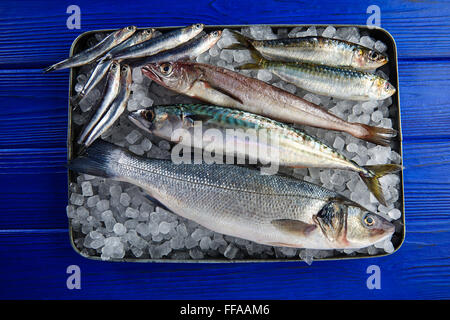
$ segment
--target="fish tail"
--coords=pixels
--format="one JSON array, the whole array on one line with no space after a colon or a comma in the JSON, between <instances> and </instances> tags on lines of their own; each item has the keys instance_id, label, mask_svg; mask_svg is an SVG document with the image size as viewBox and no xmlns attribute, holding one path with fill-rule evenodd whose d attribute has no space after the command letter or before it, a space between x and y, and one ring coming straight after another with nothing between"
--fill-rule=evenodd
<instances>
[{"instance_id":1,"label":"fish tail","mask_svg":"<svg viewBox=\"0 0 450 320\"><path fill-rule=\"evenodd\" d=\"M382 146L389 146L390 140L390 138L396 135L396 130L388 128L384 128L366 125L364 124L357 124L359 125L363 128L365 132L362 134L357 135L358 138L366 140Z\"/></svg>"},{"instance_id":2,"label":"fish tail","mask_svg":"<svg viewBox=\"0 0 450 320\"><path fill-rule=\"evenodd\" d=\"M239 33L235 31L231 31L235 38L239 43L238 46L242 49L247 49L249 50L252 57L256 62L258 64L263 64L266 60L261 54L254 46L248 38ZM232 49L234 48L231 48L232 44L231 46L227 48Z\"/></svg>"},{"instance_id":3,"label":"fish tail","mask_svg":"<svg viewBox=\"0 0 450 320\"><path fill-rule=\"evenodd\" d=\"M359 174L361 178L368 188L377 199L382 205L386 206L386 202L384 197L379 179L380 178L388 174L401 170L402 166L395 164L386 164L382 165L373 165L363 166L367 173L361 173Z\"/></svg>"},{"instance_id":4,"label":"fish tail","mask_svg":"<svg viewBox=\"0 0 450 320\"><path fill-rule=\"evenodd\" d=\"M255 70L264 68L259 64L253 63L249 63L236 67L237 70Z\"/></svg>"},{"instance_id":5,"label":"fish tail","mask_svg":"<svg viewBox=\"0 0 450 320\"><path fill-rule=\"evenodd\" d=\"M72 160L67 165L68 168L77 172L107 178L114 178L117 174L115 169L120 158L124 152L118 147L110 143L103 141L97 141L87 148L83 154Z\"/></svg>"},{"instance_id":6,"label":"fish tail","mask_svg":"<svg viewBox=\"0 0 450 320\"><path fill-rule=\"evenodd\" d=\"M44 75L46 73L48 73L52 71L56 70L56 65L53 65L48 67L44 69L43 70Z\"/></svg>"}]
</instances>

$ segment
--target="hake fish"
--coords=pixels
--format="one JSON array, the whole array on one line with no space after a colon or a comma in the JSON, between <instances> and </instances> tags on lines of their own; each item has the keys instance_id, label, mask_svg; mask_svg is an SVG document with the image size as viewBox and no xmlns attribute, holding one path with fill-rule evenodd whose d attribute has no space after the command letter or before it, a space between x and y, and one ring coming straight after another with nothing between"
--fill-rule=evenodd
<instances>
[{"instance_id":1,"label":"hake fish","mask_svg":"<svg viewBox=\"0 0 450 320\"><path fill-rule=\"evenodd\" d=\"M262 175L258 171L238 166L214 164L178 164L165 160L148 159L134 155L126 150L109 143L98 140L89 147L83 155L69 162L68 167L79 172L131 183L140 187L175 213L214 231L268 245L318 249L331 249L362 248L391 237L395 229L394 225L378 214L370 212L352 201L334 192L313 184L282 176Z\"/></svg>"},{"instance_id":2,"label":"hake fish","mask_svg":"<svg viewBox=\"0 0 450 320\"><path fill-rule=\"evenodd\" d=\"M166 61L188 60L193 59L213 47L221 37L223 31L217 30L207 34L206 34L196 39L193 39L186 43L180 45L172 49L160 52L154 55L147 57L136 59L126 59L121 62L127 63L134 68L137 67L141 67L149 63L163 61L168 62Z\"/></svg>"},{"instance_id":3,"label":"hake fish","mask_svg":"<svg viewBox=\"0 0 450 320\"><path fill-rule=\"evenodd\" d=\"M237 70L250 69L266 69L282 79L308 91L316 94L334 97L346 100L364 101L375 100L382 100L387 98L394 94L397 90L388 81L375 74L356 70L302 62L293 62L271 61L266 59L242 36L238 34L237 38L249 47L252 57L257 63L249 63L238 67Z\"/></svg>"},{"instance_id":4,"label":"hake fish","mask_svg":"<svg viewBox=\"0 0 450 320\"><path fill-rule=\"evenodd\" d=\"M120 78L120 64L116 61L114 61L111 66L107 77L107 81L103 96L103 97L97 110L92 118L88 124L86 125L78 139L78 144L82 145L85 141L88 135L106 112L111 104L114 100L119 92Z\"/></svg>"},{"instance_id":5,"label":"hake fish","mask_svg":"<svg viewBox=\"0 0 450 320\"><path fill-rule=\"evenodd\" d=\"M112 33L106 37L104 39L94 46L69 58L51 66L45 69L44 72L45 73L55 70L80 66L90 63L110 50L114 47L126 40L134 34L136 30L136 26L128 26L128 27L118 30Z\"/></svg>"},{"instance_id":6,"label":"hake fish","mask_svg":"<svg viewBox=\"0 0 450 320\"><path fill-rule=\"evenodd\" d=\"M234 156L244 159L248 159L254 163L275 163L281 166L294 168L309 167L328 168L350 170L358 173L369 189L382 205L386 204L378 178L401 169L399 165L393 164L362 166L347 158L336 150L312 136L282 123L267 118L246 112L217 106L193 104L174 104L176 105L157 106L137 110L129 114L129 119L140 128L158 137L190 147L199 146L204 149L213 150L217 154ZM190 135L190 139L178 136L176 130L183 130ZM194 140L196 136L196 131L201 132L203 140L201 144ZM208 135L208 131L212 133L212 129L219 131L220 135ZM266 137L259 137L260 130L265 130ZM236 146L232 149L228 148L231 142ZM236 134L240 130L245 134ZM233 129L230 133L228 129Z\"/></svg>"},{"instance_id":7,"label":"hake fish","mask_svg":"<svg viewBox=\"0 0 450 320\"><path fill-rule=\"evenodd\" d=\"M151 63L142 68L142 72L157 83L179 93L202 100L215 105L229 107L242 110L284 122L300 124L333 130L346 132L358 138L384 145L389 145L389 136L395 132L391 129L375 127L359 123L348 122L336 116L319 106L286 91L264 82L221 67L198 63L183 61Z\"/></svg>"},{"instance_id":8,"label":"hake fish","mask_svg":"<svg viewBox=\"0 0 450 320\"><path fill-rule=\"evenodd\" d=\"M272 40L256 40L245 37L237 32L232 32L241 43L229 45L228 49L244 49L247 47L242 40L243 38L265 57L276 60L287 61L300 61L339 67L350 67L359 70L373 70L382 66L388 62L388 58L385 54L357 44L346 41L316 36L312 36L296 38L291 38Z\"/></svg>"},{"instance_id":9,"label":"hake fish","mask_svg":"<svg viewBox=\"0 0 450 320\"><path fill-rule=\"evenodd\" d=\"M87 137L83 147L88 147L99 137L111 127L124 111L127 105L128 100L131 92L130 88L132 81L132 73L131 68L127 65L121 65L122 70L121 71L119 91L117 96L111 104L108 110L95 126Z\"/></svg>"},{"instance_id":10,"label":"hake fish","mask_svg":"<svg viewBox=\"0 0 450 320\"><path fill-rule=\"evenodd\" d=\"M144 57L153 55L165 50L171 49L194 38L196 36L203 31L204 25L205 24L197 23L184 28L174 30L166 33L146 41L124 49L117 53L109 56L106 58L117 60L132 59Z\"/></svg>"}]
</instances>

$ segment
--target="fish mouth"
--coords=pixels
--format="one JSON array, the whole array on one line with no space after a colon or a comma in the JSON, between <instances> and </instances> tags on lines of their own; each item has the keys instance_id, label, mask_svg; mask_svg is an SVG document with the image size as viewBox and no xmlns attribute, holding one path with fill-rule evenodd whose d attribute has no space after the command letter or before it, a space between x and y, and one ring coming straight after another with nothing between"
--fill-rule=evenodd
<instances>
[{"instance_id":1,"label":"fish mouth","mask_svg":"<svg viewBox=\"0 0 450 320\"><path fill-rule=\"evenodd\" d=\"M145 131L150 132L151 132L150 127L151 124L146 120L143 118L142 114L143 110L141 109L132 112L128 114L128 119L135 125L139 128Z\"/></svg>"},{"instance_id":2,"label":"fish mouth","mask_svg":"<svg viewBox=\"0 0 450 320\"><path fill-rule=\"evenodd\" d=\"M143 67L142 66L141 70L144 75L156 82L162 82L162 78L154 71L151 65L148 65Z\"/></svg>"}]
</instances>

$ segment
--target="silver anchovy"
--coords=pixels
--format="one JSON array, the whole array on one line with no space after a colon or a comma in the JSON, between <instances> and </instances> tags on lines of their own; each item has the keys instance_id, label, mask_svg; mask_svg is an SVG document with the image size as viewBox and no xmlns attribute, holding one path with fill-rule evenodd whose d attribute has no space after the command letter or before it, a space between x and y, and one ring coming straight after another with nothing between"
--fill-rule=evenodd
<instances>
[{"instance_id":1,"label":"silver anchovy","mask_svg":"<svg viewBox=\"0 0 450 320\"><path fill-rule=\"evenodd\" d=\"M75 67L87 64L93 61L119 44L126 40L133 35L136 30L136 26L130 26L125 28L118 30L112 33L106 37L96 45L86 50L58 63L51 66L45 69L44 72L45 73L56 70L67 68Z\"/></svg>"},{"instance_id":2,"label":"silver anchovy","mask_svg":"<svg viewBox=\"0 0 450 320\"><path fill-rule=\"evenodd\" d=\"M122 65L122 66L119 90L117 96L110 106L108 110L105 114L95 126L90 133L87 138L84 144L85 148L89 146L99 137L111 127L125 110L131 92L130 88L132 81L132 75L131 68L127 65Z\"/></svg>"},{"instance_id":3,"label":"silver anchovy","mask_svg":"<svg viewBox=\"0 0 450 320\"><path fill-rule=\"evenodd\" d=\"M105 56L104 58L107 59L111 59L112 57L120 52L125 49L141 43L149 40L153 38L155 35L156 30L153 28L149 28L147 29L139 30L135 32L135 34L125 41L111 49Z\"/></svg>"},{"instance_id":4,"label":"silver anchovy","mask_svg":"<svg viewBox=\"0 0 450 320\"><path fill-rule=\"evenodd\" d=\"M153 55L164 50L168 50L188 41L198 35L203 30L204 26L203 24L196 24L183 28L177 29L136 45L127 48L109 57L116 60L131 59L143 57Z\"/></svg>"},{"instance_id":5,"label":"silver anchovy","mask_svg":"<svg viewBox=\"0 0 450 320\"><path fill-rule=\"evenodd\" d=\"M120 82L120 64L115 61L111 65L109 73L107 77L107 82L104 95L102 100L96 112L90 121L83 130L78 140L78 144L83 144L88 135L97 123L98 123L118 94Z\"/></svg>"},{"instance_id":6,"label":"silver anchovy","mask_svg":"<svg viewBox=\"0 0 450 320\"><path fill-rule=\"evenodd\" d=\"M259 171L232 165L208 164L175 164L171 161L150 159L136 156L124 149L103 141L96 141L83 155L73 160L68 164L69 168L79 172L131 183L138 186L178 215L196 222L213 231L268 245L318 249L327 249L362 248L391 237L394 231L394 225L375 213L370 212L348 199L334 192L313 184L277 175L261 175Z\"/></svg>"},{"instance_id":7,"label":"silver anchovy","mask_svg":"<svg viewBox=\"0 0 450 320\"><path fill-rule=\"evenodd\" d=\"M162 61L166 61L189 60L195 58L201 54L208 50L215 45L222 35L222 31L217 30L198 38L199 39L194 39L186 43L169 50L163 51L145 58L124 60L123 62L128 64L133 67L141 67L149 63Z\"/></svg>"},{"instance_id":8,"label":"silver anchovy","mask_svg":"<svg viewBox=\"0 0 450 320\"><path fill-rule=\"evenodd\" d=\"M71 100L72 105L76 108L81 100L101 81L109 70L114 60L103 60L98 63L80 92Z\"/></svg>"}]
</instances>

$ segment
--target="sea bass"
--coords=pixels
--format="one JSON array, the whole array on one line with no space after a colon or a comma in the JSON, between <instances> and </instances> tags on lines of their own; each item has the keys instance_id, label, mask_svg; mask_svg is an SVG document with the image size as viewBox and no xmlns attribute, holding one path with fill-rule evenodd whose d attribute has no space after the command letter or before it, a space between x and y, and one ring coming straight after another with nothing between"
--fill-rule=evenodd
<instances>
[{"instance_id":1,"label":"sea bass","mask_svg":"<svg viewBox=\"0 0 450 320\"><path fill-rule=\"evenodd\" d=\"M214 231L268 245L318 249L329 249L362 248L391 237L394 231L394 225L378 214L370 212L348 199L334 192L313 184L281 176L260 175L259 171L237 166L213 164L175 164L171 161L148 159L134 155L124 149L103 141L96 141L83 155L71 161L67 167L78 172L131 183L140 187L175 213Z\"/></svg>"},{"instance_id":2,"label":"sea bass","mask_svg":"<svg viewBox=\"0 0 450 320\"><path fill-rule=\"evenodd\" d=\"M246 112L217 106L190 104L176 104L178 105L157 106L138 110L129 114L129 119L139 127L148 132L161 138L190 147L199 146L204 149L213 150L217 154L235 156L241 159L248 159L255 164L258 160L262 164L273 163L292 168L307 167L329 168L349 170L357 172L380 203L386 205L379 180L380 177L400 169L399 165L393 164L366 166L361 166L347 158L336 150L312 136L282 123L267 118ZM185 130L182 132L188 133L190 138L186 139L182 136L176 136L177 130ZM202 133L203 140L201 144L195 141L197 130ZM261 130L265 130L266 137L260 136ZM233 143L235 147L230 150L229 143ZM244 134L237 134L239 129ZM229 129L233 129L230 133Z\"/></svg>"},{"instance_id":3,"label":"sea bass","mask_svg":"<svg viewBox=\"0 0 450 320\"><path fill-rule=\"evenodd\" d=\"M249 63L238 67L238 70L247 69L266 69L282 79L308 91L316 94L334 97L346 100L364 101L375 100L382 100L387 98L394 94L396 90L388 81L375 74L355 70L348 68L341 68L324 65L300 62L293 62L271 61L264 58L243 35L237 34L236 36L243 44L248 46L252 56L256 63Z\"/></svg>"},{"instance_id":4,"label":"sea bass","mask_svg":"<svg viewBox=\"0 0 450 320\"><path fill-rule=\"evenodd\" d=\"M118 30L112 33L106 37L104 39L94 46L69 58L51 66L45 69L44 72L45 73L56 70L67 68L75 67L87 64L93 61L124 41L126 40L134 34L136 30L136 26L130 26L125 28Z\"/></svg>"},{"instance_id":5,"label":"sea bass","mask_svg":"<svg viewBox=\"0 0 450 320\"><path fill-rule=\"evenodd\" d=\"M385 54L357 44L346 41L316 36L307 36L309 37L292 38L272 40L256 40L245 37L245 41L249 43L258 51L267 58L284 61L300 61L339 67L349 67L360 70L372 70L380 67L388 62L388 58ZM237 37L240 42L239 44L233 44L227 49L245 49L247 46L239 38L245 36L233 31L233 34Z\"/></svg>"},{"instance_id":6,"label":"sea bass","mask_svg":"<svg viewBox=\"0 0 450 320\"><path fill-rule=\"evenodd\" d=\"M121 70L119 90L117 96L111 104L106 113L101 118L95 126L87 137L83 147L88 147L99 137L111 127L124 111L127 105L128 100L131 92L130 88L132 81L132 73L131 68L127 65L121 65Z\"/></svg>"},{"instance_id":7,"label":"sea bass","mask_svg":"<svg viewBox=\"0 0 450 320\"><path fill-rule=\"evenodd\" d=\"M177 92L217 105L238 109L265 116L283 122L300 124L333 130L346 132L358 138L384 145L389 145L389 138L385 135L391 135L395 132L391 129L375 127L359 123L350 123L336 116L319 106L286 91L264 82L221 67L191 62L178 61L172 62L151 63L142 68L142 72L157 83Z\"/></svg>"},{"instance_id":8,"label":"sea bass","mask_svg":"<svg viewBox=\"0 0 450 320\"><path fill-rule=\"evenodd\" d=\"M203 31L204 25L199 23L183 28L174 30L161 35L144 42L135 45L124 49L119 52L107 57L115 60L132 59L154 55L159 52L173 48L192 39Z\"/></svg>"}]
</instances>

